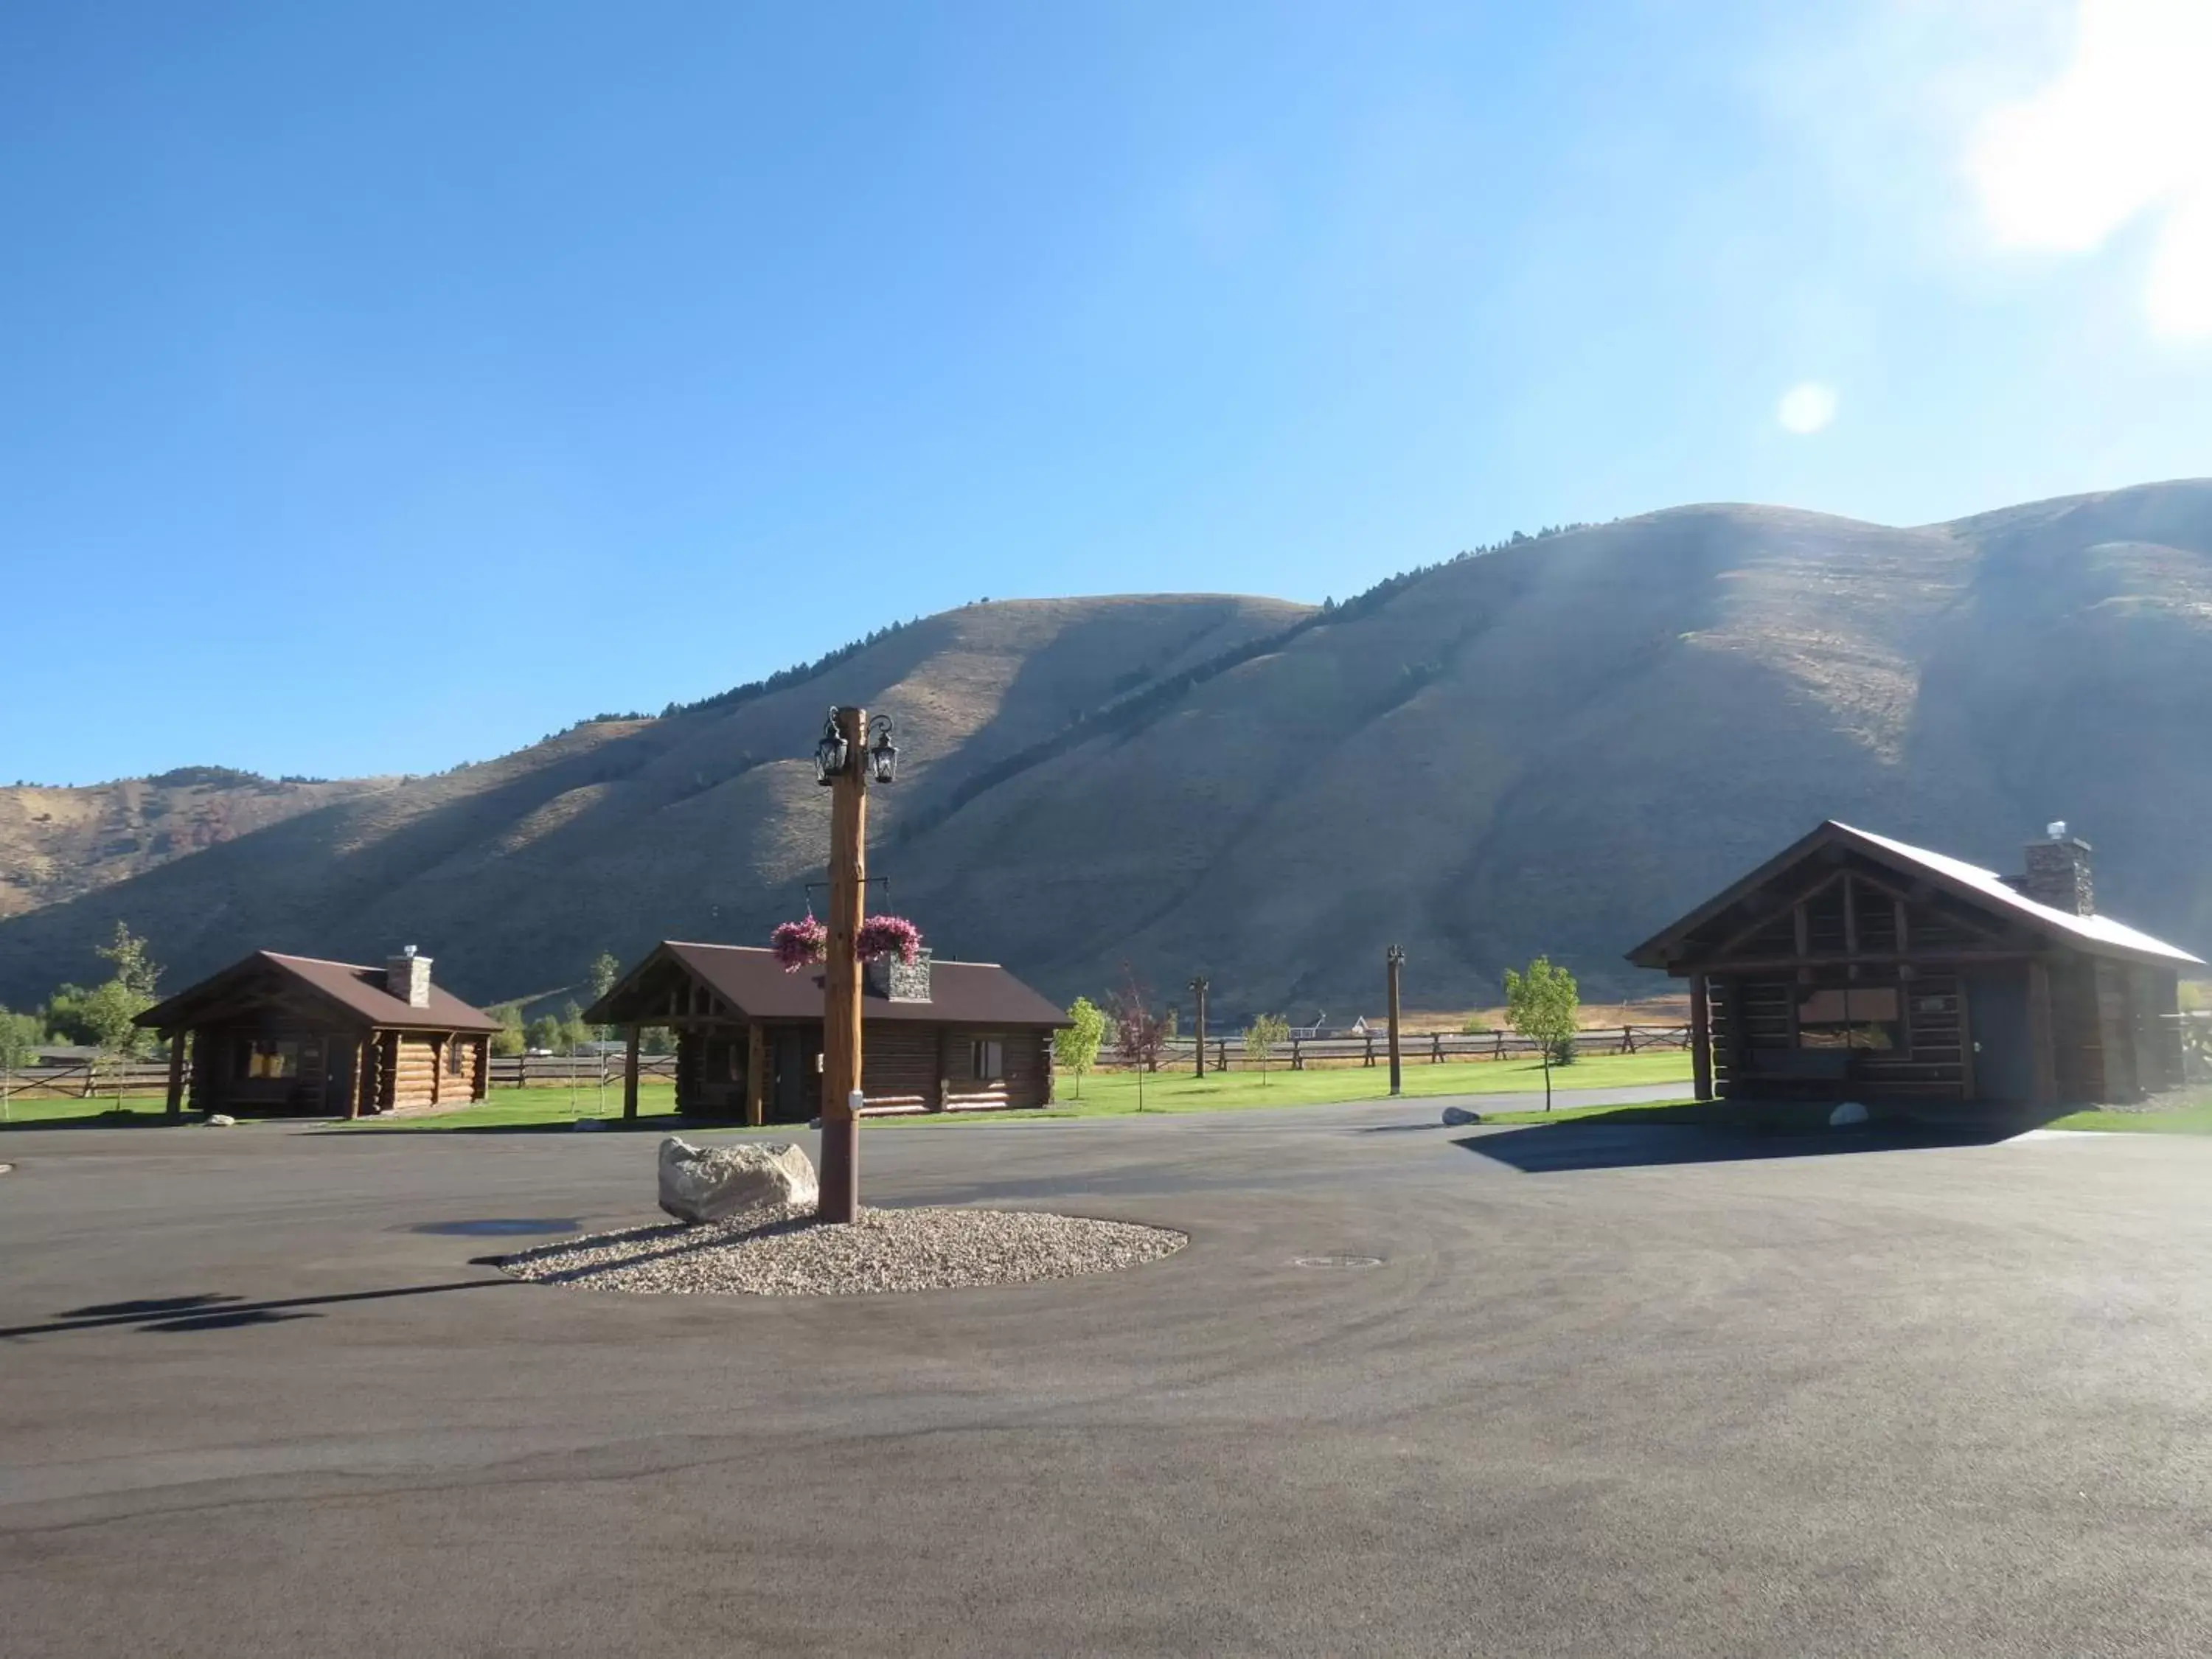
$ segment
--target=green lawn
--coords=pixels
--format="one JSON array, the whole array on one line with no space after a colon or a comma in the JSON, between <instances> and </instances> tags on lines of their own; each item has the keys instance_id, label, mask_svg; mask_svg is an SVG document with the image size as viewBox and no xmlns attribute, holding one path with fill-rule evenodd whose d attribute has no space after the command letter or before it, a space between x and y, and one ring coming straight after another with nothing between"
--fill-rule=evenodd
<instances>
[{"instance_id":1,"label":"green lawn","mask_svg":"<svg viewBox=\"0 0 2212 1659\"><path fill-rule=\"evenodd\" d=\"M445 1112L363 1119L346 1127L375 1130L564 1127L575 1117L601 1116L599 1091L596 1085L576 1089L573 1111L570 1091L565 1085L495 1090L487 1102ZM10 1127L33 1128L80 1125L85 1127L156 1127L168 1122L163 1097L127 1097L125 1115L115 1116L112 1097L88 1100L76 1098L16 1098L9 1103L9 1123L0 1123L0 1133ZM640 1121L670 1117L673 1110L672 1085L648 1081L640 1088ZM605 1116L619 1121L622 1096L618 1081L606 1089ZM198 1125L198 1114L187 1112L182 1121Z\"/></svg>"},{"instance_id":2,"label":"green lawn","mask_svg":"<svg viewBox=\"0 0 2212 1659\"><path fill-rule=\"evenodd\" d=\"M15 1097L5 1103L5 1121L0 1122L0 1133L11 1127L32 1128L78 1123L118 1127L166 1121L166 1097L125 1097L123 1115L116 1115L117 1102L112 1095L92 1098Z\"/></svg>"},{"instance_id":3,"label":"green lawn","mask_svg":"<svg viewBox=\"0 0 2212 1659\"><path fill-rule=\"evenodd\" d=\"M1239 1070L1197 1080L1187 1073L1163 1073L1143 1079L1146 1112L1178 1113L1370 1100L1387 1096L1388 1067L1351 1067L1260 1073ZM441 1112L365 1118L347 1127L365 1131L564 1128L575 1116L620 1121L621 1091L617 1082L606 1090L604 1112L597 1086L570 1091L562 1085L496 1090L484 1103ZM875 1121L890 1126L1134 1115L1138 1090L1134 1073L1092 1073L1083 1081L1081 1099L1073 1098L1074 1080L1063 1075L1056 1085L1060 1103L1042 1110L917 1115ZM1407 1097L1541 1091L1543 1068L1531 1060L1407 1064L1402 1070ZM1688 1057L1677 1051L1626 1056L1588 1056L1553 1073L1554 1087L1562 1090L1687 1083ZM132 1099L128 1119L109 1119L112 1100L19 1100L13 1103L18 1121L157 1124L166 1121L161 1098ZM641 1089L641 1123L673 1115L672 1086L649 1082Z\"/></svg>"},{"instance_id":4,"label":"green lawn","mask_svg":"<svg viewBox=\"0 0 2212 1659\"><path fill-rule=\"evenodd\" d=\"M622 1089L618 1079L611 1082L605 1091L604 1109L598 1085L577 1087L574 1096L565 1085L494 1090L486 1102L451 1110L367 1118L344 1127L366 1132L388 1132L541 1128L565 1128L577 1118L605 1118L613 1128L622 1122ZM675 1109L672 1084L646 1082L639 1088L639 1126L666 1128Z\"/></svg>"},{"instance_id":5,"label":"green lawn","mask_svg":"<svg viewBox=\"0 0 2212 1659\"><path fill-rule=\"evenodd\" d=\"M1239 1070L1198 1079L1183 1073L1148 1075L1142 1079L1145 1112L1167 1114L1364 1101L1388 1097L1388 1066L1379 1064L1372 1069L1362 1066L1261 1073ZM1077 1098L1075 1080L1063 1073L1056 1081L1056 1104L1042 1109L920 1115L882 1121L899 1125L1135 1115L1139 1079L1134 1073L1090 1073ZM1407 1064L1402 1070L1405 1097L1541 1091L1543 1067L1531 1060ZM1688 1083L1691 1071L1686 1053L1667 1052L1626 1056L1588 1056L1553 1073L1555 1091Z\"/></svg>"},{"instance_id":6,"label":"green lawn","mask_svg":"<svg viewBox=\"0 0 2212 1659\"><path fill-rule=\"evenodd\" d=\"M2055 1128L2153 1133L2212 1134L2212 1094L2173 1109L2150 1112L2092 1109L2077 1112L2053 1121L2049 1127Z\"/></svg>"}]
</instances>

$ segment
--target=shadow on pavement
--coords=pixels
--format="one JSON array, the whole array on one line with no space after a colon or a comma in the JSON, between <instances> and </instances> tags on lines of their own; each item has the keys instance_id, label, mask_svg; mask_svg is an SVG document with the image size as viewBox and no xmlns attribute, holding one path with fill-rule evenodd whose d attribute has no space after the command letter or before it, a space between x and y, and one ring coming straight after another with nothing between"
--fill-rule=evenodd
<instances>
[{"instance_id":1,"label":"shadow on pavement","mask_svg":"<svg viewBox=\"0 0 2212 1659\"><path fill-rule=\"evenodd\" d=\"M0 1340L131 1326L143 1332L186 1332L246 1328L319 1316L309 1310L339 1304L420 1296L517 1284L505 1276L421 1285L250 1302L236 1296L210 1292L192 1296L102 1304L67 1311L44 1323L0 1328Z\"/></svg>"},{"instance_id":2,"label":"shadow on pavement","mask_svg":"<svg viewBox=\"0 0 2212 1659\"><path fill-rule=\"evenodd\" d=\"M1621 1121L1591 1116L1559 1124L1528 1126L1466 1135L1451 1144L1527 1174L1849 1154L1996 1144L2021 1132L2017 1123L1882 1121L1843 1129L1785 1125L1770 1128Z\"/></svg>"}]
</instances>

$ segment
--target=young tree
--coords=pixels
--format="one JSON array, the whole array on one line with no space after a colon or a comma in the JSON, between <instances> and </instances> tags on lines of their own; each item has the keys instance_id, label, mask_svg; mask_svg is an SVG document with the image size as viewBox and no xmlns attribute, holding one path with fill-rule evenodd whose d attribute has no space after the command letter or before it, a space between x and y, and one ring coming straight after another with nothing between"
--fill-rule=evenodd
<instances>
[{"instance_id":1,"label":"young tree","mask_svg":"<svg viewBox=\"0 0 2212 1659\"><path fill-rule=\"evenodd\" d=\"M145 998L145 1006L151 1006L161 969L151 960L147 940L131 933L125 923L118 921L111 945L95 949L95 954L114 965L114 977L132 994Z\"/></svg>"},{"instance_id":2,"label":"young tree","mask_svg":"<svg viewBox=\"0 0 2212 1659\"><path fill-rule=\"evenodd\" d=\"M87 992L80 1006L81 1017L88 1035L99 1052L99 1063L112 1066L118 1110L123 1099L124 1068L130 1058L140 1050L146 1034L135 1023L137 1016L151 1006L151 999L132 991L118 975Z\"/></svg>"},{"instance_id":3,"label":"young tree","mask_svg":"<svg viewBox=\"0 0 2212 1659\"><path fill-rule=\"evenodd\" d=\"M1135 1066L1138 1086L1138 1111L1144 1110L1144 1079L1147 1072L1158 1072L1164 1043L1163 1019L1150 1007L1147 990L1125 963L1123 988L1111 999L1110 1012L1119 1048L1125 1060Z\"/></svg>"},{"instance_id":4,"label":"young tree","mask_svg":"<svg viewBox=\"0 0 2212 1659\"><path fill-rule=\"evenodd\" d=\"M1515 1031L1536 1042L1542 1054L1547 1113L1552 1109L1551 1068L1560 1054L1571 1052L1577 1030L1578 990L1573 975L1567 969L1550 963L1547 957L1540 956L1529 963L1524 973L1508 969L1504 977L1508 1022Z\"/></svg>"},{"instance_id":5,"label":"young tree","mask_svg":"<svg viewBox=\"0 0 2212 1659\"><path fill-rule=\"evenodd\" d=\"M620 977L622 969L620 961L610 952L603 951L594 960L591 968L591 980L594 1000L605 997Z\"/></svg>"},{"instance_id":6,"label":"young tree","mask_svg":"<svg viewBox=\"0 0 2212 1659\"><path fill-rule=\"evenodd\" d=\"M1076 1097L1080 1099L1083 1077L1095 1063L1108 1024L1105 1013L1088 999L1079 997L1067 1011L1071 1025L1056 1032L1053 1040L1056 1062L1076 1077Z\"/></svg>"},{"instance_id":7,"label":"young tree","mask_svg":"<svg viewBox=\"0 0 2212 1659\"><path fill-rule=\"evenodd\" d=\"M558 1030L560 1042L572 1055L584 1044L595 1039L594 1029L583 1020L581 1008L573 999L565 1004L559 1023Z\"/></svg>"},{"instance_id":8,"label":"young tree","mask_svg":"<svg viewBox=\"0 0 2212 1659\"><path fill-rule=\"evenodd\" d=\"M14 1073L29 1066L45 1034L44 1023L37 1015L12 1013L0 1006L0 1121L7 1121L13 1089Z\"/></svg>"},{"instance_id":9,"label":"young tree","mask_svg":"<svg viewBox=\"0 0 2212 1659\"><path fill-rule=\"evenodd\" d=\"M1257 1017L1243 1032L1243 1043L1246 1058L1260 1066L1262 1087L1267 1085L1267 1066L1273 1051L1287 1040L1289 1028L1285 1018L1277 1014L1263 1014Z\"/></svg>"},{"instance_id":10,"label":"young tree","mask_svg":"<svg viewBox=\"0 0 2212 1659\"><path fill-rule=\"evenodd\" d=\"M118 1109L122 1104L124 1068L131 1058L143 1051L149 1036L135 1024L137 1017L153 1006L161 969L151 959L146 942L118 921L112 942L94 952L114 966L114 976L82 995L77 1015L89 1040L100 1051L100 1059L114 1066Z\"/></svg>"},{"instance_id":11,"label":"young tree","mask_svg":"<svg viewBox=\"0 0 2212 1659\"><path fill-rule=\"evenodd\" d=\"M594 1003L606 996L621 976L622 964L611 953L603 951L592 963L590 975ZM618 1034L613 1026L595 1027L592 1035L602 1040L611 1040Z\"/></svg>"},{"instance_id":12,"label":"young tree","mask_svg":"<svg viewBox=\"0 0 2212 1659\"><path fill-rule=\"evenodd\" d=\"M522 1055L528 1046L519 1003L506 1002L491 1006L484 1011L499 1022L499 1029L490 1036L490 1054L495 1056L510 1057Z\"/></svg>"}]
</instances>

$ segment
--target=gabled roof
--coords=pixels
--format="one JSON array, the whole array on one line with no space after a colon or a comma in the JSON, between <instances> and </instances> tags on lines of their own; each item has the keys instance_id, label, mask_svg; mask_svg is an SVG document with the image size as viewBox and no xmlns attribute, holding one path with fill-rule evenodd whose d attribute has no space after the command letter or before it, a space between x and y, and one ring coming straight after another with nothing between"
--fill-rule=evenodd
<instances>
[{"instance_id":1,"label":"gabled roof","mask_svg":"<svg viewBox=\"0 0 2212 1659\"><path fill-rule=\"evenodd\" d=\"M803 1021L823 1017L824 975L819 968L787 973L768 949L680 941L665 941L623 975L584 1016L594 1023L653 1022L653 1011L637 1006L638 984L659 963L672 961L715 993L741 1019ZM863 1022L913 1021L984 1026L1064 1026L1069 1023L1062 1011L999 964L933 960L931 965L932 995L928 1001L890 1001L863 982Z\"/></svg>"},{"instance_id":2,"label":"gabled roof","mask_svg":"<svg viewBox=\"0 0 2212 1659\"><path fill-rule=\"evenodd\" d=\"M432 982L428 1006L416 1007L386 989L384 969L263 951L254 954L177 994L137 1017L137 1024L155 1029L185 1029L240 992L251 993L255 979L267 977L282 988L301 990L325 1006L343 1022L379 1030L489 1032L500 1029L498 1021Z\"/></svg>"},{"instance_id":3,"label":"gabled roof","mask_svg":"<svg viewBox=\"0 0 2212 1659\"><path fill-rule=\"evenodd\" d=\"M1919 878L1966 902L2001 915L2088 954L2174 967L2203 966L2201 958L2103 915L2077 915L2029 899L2007 884L1998 873L1943 854L1830 820L1630 952L1627 958L1638 966L1662 968L1676 955L1673 946L1794 865L1826 847L1842 846L1899 872Z\"/></svg>"}]
</instances>

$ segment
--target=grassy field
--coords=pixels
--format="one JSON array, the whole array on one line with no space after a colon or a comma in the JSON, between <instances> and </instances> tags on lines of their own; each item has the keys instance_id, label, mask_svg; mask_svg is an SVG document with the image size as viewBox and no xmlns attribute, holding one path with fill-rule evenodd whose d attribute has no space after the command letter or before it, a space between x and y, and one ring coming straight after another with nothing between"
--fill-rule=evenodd
<instances>
[{"instance_id":1,"label":"grassy field","mask_svg":"<svg viewBox=\"0 0 2212 1659\"><path fill-rule=\"evenodd\" d=\"M1557 1122L1598 1118L1647 1123L1691 1123L1765 1133L1823 1127L1826 1105L1735 1107L1722 1101L1701 1105L1687 1099L1687 1057L1676 1054L1588 1057L1553 1074L1558 1090L1684 1084L1684 1099L1637 1105L1483 1112L1483 1121L1499 1124ZM1232 1073L1198 1081L1187 1074L1160 1074L1145 1079L1146 1112L1165 1115L1377 1099L1387 1088L1387 1069L1379 1066L1270 1073ZM364 1133L567 1129L574 1118L600 1116L598 1089L576 1091L555 1086L497 1091L487 1103L442 1113L364 1120L348 1127ZM1134 1116L1137 1079L1127 1073L1093 1074L1084 1081L1082 1099L1073 1098L1073 1079L1059 1080L1060 1103L1042 1110L924 1115L878 1120L871 1127L927 1127L1019 1120ZM0 1130L72 1127L157 1127L168 1121L159 1097L131 1097L118 1117L112 1099L16 1099ZM1532 1062L1506 1061L1406 1067L1407 1097L1516 1093L1541 1090L1540 1069ZM2176 1108L2154 1111L2082 1110L2052 1120L2057 1129L2197 1135L2212 1134L2212 1092ZM641 1089L639 1129L665 1130L675 1123L672 1086L650 1082ZM620 1092L610 1087L605 1109L611 1128L619 1127Z\"/></svg>"},{"instance_id":2,"label":"grassy field","mask_svg":"<svg viewBox=\"0 0 2212 1659\"><path fill-rule=\"evenodd\" d=\"M446 1112L365 1119L348 1127L364 1131L438 1130L540 1127L565 1128L574 1118L601 1116L597 1085L575 1091L574 1109L566 1085L496 1090L487 1102ZM9 1103L9 1122L0 1124L0 1133L12 1127L30 1129L56 1127L157 1127L168 1121L162 1097L128 1097L125 1115L115 1115L113 1098L19 1098ZM674 1091L670 1084L647 1082L640 1090L640 1122L672 1116ZM605 1116L619 1121L622 1092L617 1084L607 1089ZM198 1115L186 1113L184 1121L198 1124Z\"/></svg>"},{"instance_id":3,"label":"grassy field","mask_svg":"<svg viewBox=\"0 0 2212 1659\"><path fill-rule=\"evenodd\" d=\"M2145 1112L2105 1109L2081 1110L2055 1120L2048 1126L2054 1128L2149 1133L2212 1134L2212 1093L2174 1109Z\"/></svg>"},{"instance_id":4,"label":"grassy field","mask_svg":"<svg viewBox=\"0 0 2212 1659\"><path fill-rule=\"evenodd\" d=\"M1240 1070L1197 1079L1187 1073L1163 1073L1143 1078L1144 1109L1148 1113L1177 1113L1364 1101L1388 1097L1388 1068L1381 1064L1372 1069L1362 1066L1261 1073ZM1083 1080L1079 1099L1073 1079L1064 1075L1058 1080L1054 1106L1033 1111L923 1116L887 1121L933 1124L968 1121L1133 1115L1137 1109L1139 1079L1134 1073L1092 1073ZM1541 1091L1542 1067L1533 1060L1407 1065L1402 1068L1406 1097ZM1691 1067L1686 1053L1667 1053L1588 1057L1553 1073L1555 1090L1607 1088L1689 1083Z\"/></svg>"},{"instance_id":5,"label":"grassy field","mask_svg":"<svg viewBox=\"0 0 2212 1659\"><path fill-rule=\"evenodd\" d=\"M116 1126L164 1121L165 1097L125 1097L121 1115L116 1115L117 1103L112 1095L93 1098L16 1097L5 1103L5 1121L0 1121L0 1133L10 1127L34 1128L44 1126L112 1121Z\"/></svg>"}]
</instances>

